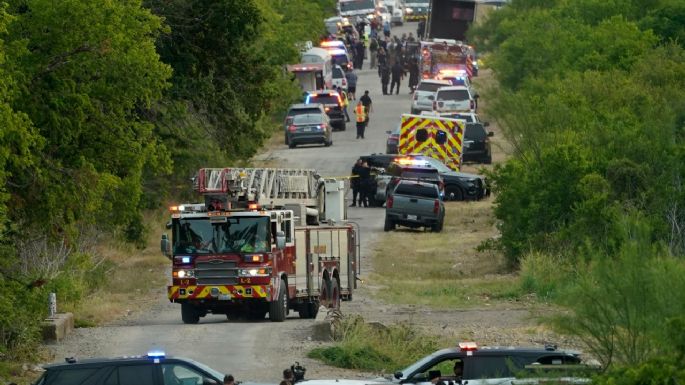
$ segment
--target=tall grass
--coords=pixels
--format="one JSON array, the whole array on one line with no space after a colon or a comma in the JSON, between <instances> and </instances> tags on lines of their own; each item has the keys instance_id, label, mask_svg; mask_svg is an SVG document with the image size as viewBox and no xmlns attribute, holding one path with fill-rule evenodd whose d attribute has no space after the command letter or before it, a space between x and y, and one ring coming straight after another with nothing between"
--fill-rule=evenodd
<instances>
[{"instance_id":1,"label":"tall grass","mask_svg":"<svg viewBox=\"0 0 685 385\"><path fill-rule=\"evenodd\" d=\"M518 277L510 273L501 255L491 251L480 252L475 249L485 240L498 235L491 211L492 202L486 201L481 202L451 202L446 205L445 226L441 234L400 228L394 232L387 234L378 242L373 260L374 274L371 278L371 284L376 283L384 288L379 293L380 298L391 303L423 305L436 308L448 308L476 306L496 300L518 299L522 293L517 283Z\"/></svg>"},{"instance_id":2,"label":"tall grass","mask_svg":"<svg viewBox=\"0 0 685 385\"><path fill-rule=\"evenodd\" d=\"M428 336L403 323L386 327L380 324L373 324L365 323L363 318L359 316L343 318L336 334L338 342L335 346L318 348L311 351L308 356L322 361L330 365L344 368L364 370L386 373L393 372L436 350L439 346L438 339L432 336Z\"/></svg>"}]
</instances>

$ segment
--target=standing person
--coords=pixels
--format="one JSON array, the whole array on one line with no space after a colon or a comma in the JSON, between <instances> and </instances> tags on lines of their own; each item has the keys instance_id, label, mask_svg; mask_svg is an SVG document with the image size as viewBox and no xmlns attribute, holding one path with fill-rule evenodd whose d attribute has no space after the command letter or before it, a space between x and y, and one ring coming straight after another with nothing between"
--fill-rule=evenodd
<instances>
[{"instance_id":1,"label":"standing person","mask_svg":"<svg viewBox=\"0 0 685 385\"><path fill-rule=\"evenodd\" d=\"M283 372L283 379L280 383L279 385L293 385L294 383L294 375L292 370L290 369L285 369Z\"/></svg>"},{"instance_id":2,"label":"standing person","mask_svg":"<svg viewBox=\"0 0 685 385\"><path fill-rule=\"evenodd\" d=\"M419 39L420 40L424 38L425 30L425 19L421 19L418 24L417 31L417 35Z\"/></svg>"},{"instance_id":3,"label":"standing person","mask_svg":"<svg viewBox=\"0 0 685 385\"><path fill-rule=\"evenodd\" d=\"M414 92L419 80L419 68L417 60L414 58L412 58L409 65L409 83L410 93Z\"/></svg>"},{"instance_id":4,"label":"standing person","mask_svg":"<svg viewBox=\"0 0 685 385\"><path fill-rule=\"evenodd\" d=\"M223 381L223 385L235 385L235 381L233 376L231 374L227 374L226 376L225 374Z\"/></svg>"},{"instance_id":5,"label":"standing person","mask_svg":"<svg viewBox=\"0 0 685 385\"><path fill-rule=\"evenodd\" d=\"M390 69L388 65L384 64L381 68L381 79L382 91L383 95L388 95L388 86L390 79Z\"/></svg>"},{"instance_id":6,"label":"standing person","mask_svg":"<svg viewBox=\"0 0 685 385\"><path fill-rule=\"evenodd\" d=\"M357 132L356 139L364 139L364 133L367 121L366 109L360 100L355 108L356 120L356 124Z\"/></svg>"},{"instance_id":7,"label":"standing person","mask_svg":"<svg viewBox=\"0 0 685 385\"><path fill-rule=\"evenodd\" d=\"M370 114L372 111L372 101L369 95L369 91L365 89L364 95L360 98L360 102L362 103L365 108L366 116L366 120L367 126L370 119ZM363 134L362 137L363 139Z\"/></svg>"},{"instance_id":8,"label":"standing person","mask_svg":"<svg viewBox=\"0 0 685 385\"><path fill-rule=\"evenodd\" d=\"M380 47L378 51L378 72L380 77L381 75L381 68L387 65L387 57L386 50L382 47Z\"/></svg>"},{"instance_id":9,"label":"standing person","mask_svg":"<svg viewBox=\"0 0 685 385\"><path fill-rule=\"evenodd\" d=\"M347 93L339 86L337 86L336 89L340 96L341 96L342 102L342 107L346 120L346 122L350 122L348 111L348 107L349 101L347 95Z\"/></svg>"},{"instance_id":10,"label":"standing person","mask_svg":"<svg viewBox=\"0 0 685 385\"><path fill-rule=\"evenodd\" d=\"M358 40L355 45L355 68L362 70L363 64L366 49L362 40Z\"/></svg>"},{"instance_id":11,"label":"standing person","mask_svg":"<svg viewBox=\"0 0 685 385\"><path fill-rule=\"evenodd\" d=\"M369 167L367 162L364 161L359 171L361 188L360 190L361 192L359 206L368 207L369 203L370 194L371 176L371 171Z\"/></svg>"},{"instance_id":12,"label":"standing person","mask_svg":"<svg viewBox=\"0 0 685 385\"><path fill-rule=\"evenodd\" d=\"M396 61L391 70L391 76L392 78L390 88L390 93L391 95L396 84L397 87L396 92L396 94L399 94L400 86L400 82L403 77L403 70L402 66L399 61Z\"/></svg>"},{"instance_id":13,"label":"standing person","mask_svg":"<svg viewBox=\"0 0 685 385\"><path fill-rule=\"evenodd\" d=\"M353 201L350 207L355 207L358 200L360 206L362 205L361 194L361 184L360 173L362 166L362 160L360 157L356 162L352 169L351 176L350 184L352 189L353 195Z\"/></svg>"},{"instance_id":14,"label":"standing person","mask_svg":"<svg viewBox=\"0 0 685 385\"><path fill-rule=\"evenodd\" d=\"M384 34L386 37L390 37L391 31L391 27L389 21L386 20L383 25L383 30Z\"/></svg>"},{"instance_id":15,"label":"standing person","mask_svg":"<svg viewBox=\"0 0 685 385\"><path fill-rule=\"evenodd\" d=\"M379 47L377 39L374 37L375 38L371 38L369 46L370 63L370 67L371 69L376 68L376 62L378 49Z\"/></svg>"},{"instance_id":16,"label":"standing person","mask_svg":"<svg viewBox=\"0 0 685 385\"><path fill-rule=\"evenodd\" d=\"M349 100L356 100L356 94L357 76L353 69L345 73L345 75L348 83L348 96Z\"/></svg>"}]
</instances>

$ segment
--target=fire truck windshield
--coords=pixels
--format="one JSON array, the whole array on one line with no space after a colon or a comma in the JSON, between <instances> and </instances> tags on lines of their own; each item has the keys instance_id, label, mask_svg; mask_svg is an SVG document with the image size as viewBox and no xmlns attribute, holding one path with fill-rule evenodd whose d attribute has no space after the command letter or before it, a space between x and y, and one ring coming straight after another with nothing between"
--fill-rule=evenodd
<instances>
[{"instance_id":1,"label":"fire truck windshield","mask_svg":"<svg viewBox=\"0 0 685 385\"><path fill-rule=\"evenodd\" d=\"M269 224L269 217L240 217L235 216L231 217L194 218L182 218L173 220L173 228L174 254L200 254L223 253L254 252L266 252L270 250Z\"/></svg>"}]
</instances>

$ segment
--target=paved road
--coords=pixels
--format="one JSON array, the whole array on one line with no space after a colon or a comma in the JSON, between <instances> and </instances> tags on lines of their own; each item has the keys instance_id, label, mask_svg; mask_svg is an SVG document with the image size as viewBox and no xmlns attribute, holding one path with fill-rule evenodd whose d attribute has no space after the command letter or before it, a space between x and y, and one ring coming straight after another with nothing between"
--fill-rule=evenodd
<instances>
[{"instance_id":1,"label":"paved road","mask_svg":"<svg viewBox=\"0 0 685 385\"><path fill-rule=\"evenodd\" d=\"M269 382L274 382L279 378L281 370L295 360L303 361L304 351L297 351L298 341L306 340L312 320L299 320L294 312L284 323L258 322L249 323L229 322L221 315L211 315L202 319L200 325L183 325L180 318L180 307L166 301L164 288L159 288L160 301L146 313L111 326L78 330L63 343L53 346L57 361L69 356L82 357L96 357L141 354L152 348L162 348L170 354L185 356L205 363L218 370L232 373L240 379ZM370 91L374 110L364 140L356 140L354 121L349 123L347 131L334 133L334 143L332 147L300 147L290 150L284 145L262 156L278 160L283 167L316 168L324 176L349 175L352 164L361 155L385 151L386 130L392 130L399 124L400 114L409 110L410 98L405 78L399 95L383 96L376 70L369 70L367 61L363 70L359 72L358 97L366 90ZM349 208L348 218L360 224L363 250L369 250L374 238L381 232L383 217L381 208ZM415 22L392 30L399 35L404 32L415 31ZM369 262L363 257L362 266L362 276L368 268Z\"/></svg>"}]
</instances>

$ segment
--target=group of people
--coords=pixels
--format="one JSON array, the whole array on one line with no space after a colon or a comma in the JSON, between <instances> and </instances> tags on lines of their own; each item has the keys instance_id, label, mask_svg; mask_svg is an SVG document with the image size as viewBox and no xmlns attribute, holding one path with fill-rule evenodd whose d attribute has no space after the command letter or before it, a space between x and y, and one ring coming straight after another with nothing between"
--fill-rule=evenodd
<instances>
[{"instance_id":1,"label":"group of people","mask_svg":"<svg viewBox=\"0 0 685 385\"><path fill-rule=\"evenodd\" d=\"M351 182L350 182L353 193L353 200L350 207L354 207L358 205L361 207L369 207L375 193L375 182L371 173L371 169L366 161L358 159L352 169L351 178Z\"/></svg>"},{"instance_id":2,"label":"group of people","mask_svg":"<svg viewBox=\"0 0 685 385\"><path fill-rule=\"evenodd\" d=\"M411 32L407 36L406 32L401 38L394 36L392 38L386 37L383 39L372 37L369 46L371 61L371 68L378 68L378 74L380 78L382 91L383 95L395 94L399 94L401 82L408 73L410 93L413 92L419 80L419 69L418 58L408 50L408 46L412 43L417 43L416 39Z\"/></svg>"}]
</instances>

